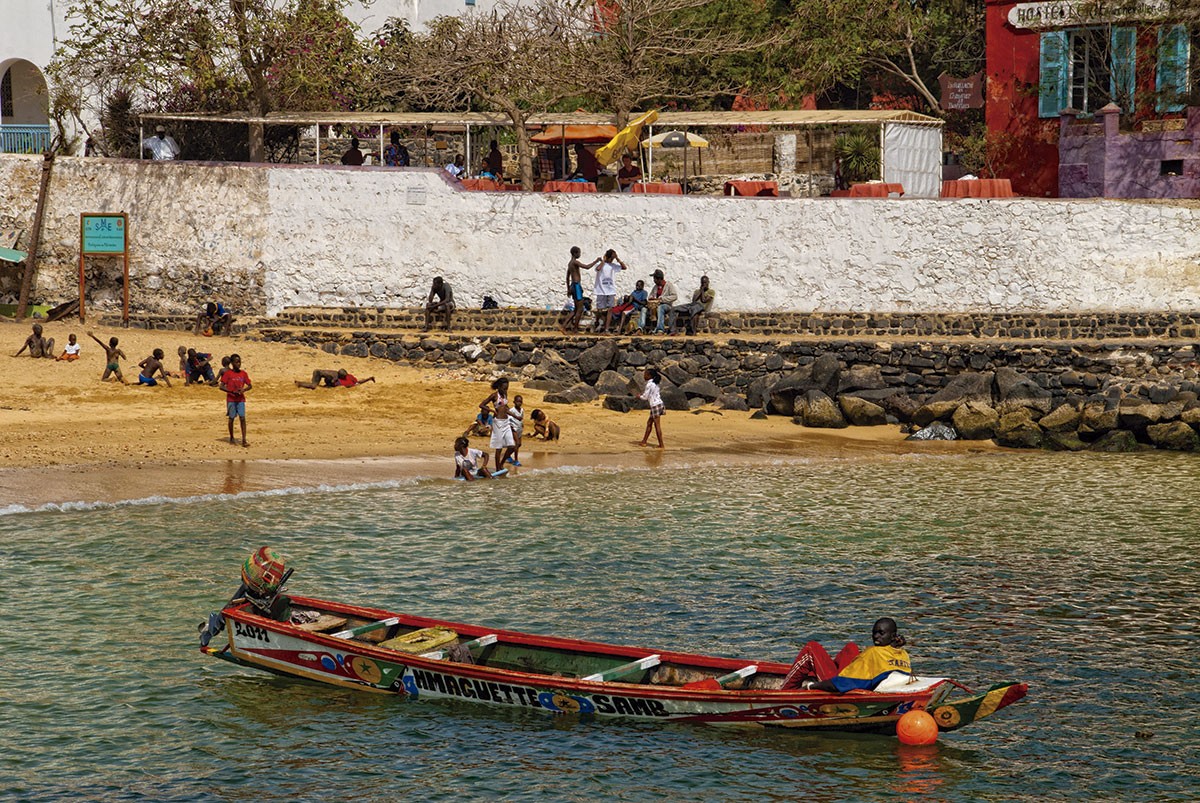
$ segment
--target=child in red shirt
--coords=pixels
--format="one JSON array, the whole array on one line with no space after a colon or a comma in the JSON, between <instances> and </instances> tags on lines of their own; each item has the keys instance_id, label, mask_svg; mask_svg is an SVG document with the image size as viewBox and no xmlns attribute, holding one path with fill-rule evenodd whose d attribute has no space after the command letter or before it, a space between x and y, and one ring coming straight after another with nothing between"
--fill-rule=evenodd
<instances>
[{"instance_id":1,"label":"child in red shirt","mask_svg":"<svg viewBox=\"0 0 1200 803\"><path fill-rule=\"evenodd\" d=\"M248 447L246 432L245 403L245 393L253 387L247 372L242 371L240 354L232 354L230 358L230 369L223 372L218 386L227 393L227 409L229 440L231 444L235 442L233 424L235 417L239 419L243 447Z\"/></svg>"}]
</instances>

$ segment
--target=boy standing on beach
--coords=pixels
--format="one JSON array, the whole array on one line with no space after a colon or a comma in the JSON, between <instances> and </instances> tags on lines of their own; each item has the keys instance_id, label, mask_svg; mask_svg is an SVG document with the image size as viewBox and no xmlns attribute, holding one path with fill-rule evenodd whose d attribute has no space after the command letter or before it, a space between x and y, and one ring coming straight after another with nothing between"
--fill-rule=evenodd
<instances>
[{"instance_id":1,"label":"boy standing on beach","mask_svg":"<svg viewBox=\"0 0 1200 803\"><path fill-rule=\"evenodd\" d=\"M565 333L577 333L584 310L582 284L582 271L591 269L602 263L599 258L584 266L581 260L581 250L577 245L570 249L571 258L568 264L566 276L567 294L573 305L573 312L567 319L562 328Z\"/></svg>"},{"instance_id":2,"label":"boy standing on beach","mask_svg":"<svg viewBox=\"0 0 1200 803\"><path fill-rule=\"evenodd\" d=\"M252 384L246 372L242 371L240 354L232 354L230 358L230 369L224 372L218 386L227 393L227 409L229 440L231 444L235 442L233 425L235 417L239 419L243 447L248 447L246 432L245 401L245 393L252 388Z\"/></svg>"},{"instance_id":3,"label":"boy standing on beach","mask_svg":"<svg viewBox=\"0 0 1200 803\"><path fill-rule=\"evenodd\" d=\"M117 337L111 337L107 346L90 330L87 334L105 350L106 358L106 365L101 381L106 381L112 375L123 384L129 384L124 379L118 361L126 356L118 346L119 341Z\"/></svg>"}]
</instances>

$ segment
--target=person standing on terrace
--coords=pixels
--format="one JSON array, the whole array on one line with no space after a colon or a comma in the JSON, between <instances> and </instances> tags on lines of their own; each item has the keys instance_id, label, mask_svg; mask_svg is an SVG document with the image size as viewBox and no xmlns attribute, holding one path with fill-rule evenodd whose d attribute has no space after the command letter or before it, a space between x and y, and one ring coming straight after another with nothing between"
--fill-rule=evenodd
<instances>
[{"instance_id":1,"label":"person standing on terrace","mask_svg":"<svg viewBox=\"0 0 1200 803\"><path fill-rule=\"evenodd\" d=\"M150 152L153 160L158 161L167 161L174 160L181 154L181 149L173 138L167 135L164 127L160 125L156 127L154 136L145 138L141 144L142 149Z\"/></svg>"}]
</instances>

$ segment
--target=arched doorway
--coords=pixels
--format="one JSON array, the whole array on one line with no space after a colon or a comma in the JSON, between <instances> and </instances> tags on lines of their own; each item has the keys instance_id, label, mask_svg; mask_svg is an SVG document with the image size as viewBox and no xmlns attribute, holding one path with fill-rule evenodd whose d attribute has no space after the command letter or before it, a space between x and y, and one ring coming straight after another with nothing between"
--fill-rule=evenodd
<instances>
[{"instance_id":1,"label":"arched doorway","mask_svg":"<svg viewBox=\"0 0 1200 803\"><path fill-rule=\"evenodd\" d=\"M43 73L32 63L23 59L11 59L0 63L0 152L17 153L41 153L50 147L50 129L48 115L48 88Z\"/></svg>"}]
</instances>

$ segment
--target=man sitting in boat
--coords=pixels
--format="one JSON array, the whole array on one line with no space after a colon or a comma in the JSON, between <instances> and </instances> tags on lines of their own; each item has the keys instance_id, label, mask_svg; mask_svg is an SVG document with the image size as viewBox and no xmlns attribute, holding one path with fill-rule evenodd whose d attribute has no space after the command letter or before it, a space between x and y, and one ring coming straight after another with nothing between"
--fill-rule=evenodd
<instances>
[{"instance_id":1,"label":"man sitting in boat","mask_svg":"<svg viewBox=\"0 0 1200 803\"><path fill-rule=\"evenodd\" d=\"M798 655L784 682L783 689L805 689L841 693L857 689L872 690L893 672L911 675L911 660L904 647L906 640L897 633L897 624L892 618L884 617L875 622L872 632L873 646L860 653L856 645L852 643L846 645L834 661L818 642L808 642Z\"/></svg>"}]
</instances>

